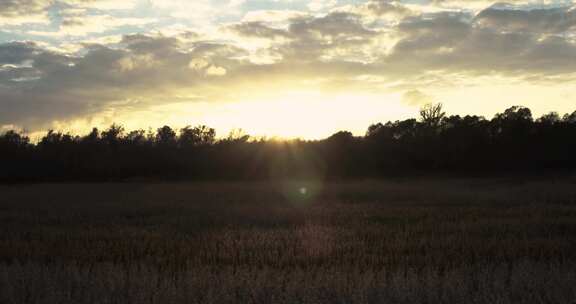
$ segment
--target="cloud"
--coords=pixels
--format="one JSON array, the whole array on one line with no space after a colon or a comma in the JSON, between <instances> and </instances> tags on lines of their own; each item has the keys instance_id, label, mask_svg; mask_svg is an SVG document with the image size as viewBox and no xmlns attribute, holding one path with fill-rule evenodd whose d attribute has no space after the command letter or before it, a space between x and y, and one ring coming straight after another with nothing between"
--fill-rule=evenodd
<instances>
[{"instance_id":1,"label":"cloud","mask_svg":"<svg viewBox=\"0 0 576 304\"><path fill-rule=\"evenodd\" d=\"M336 6L338 2L337 0L310 0L307 6L310 10L314 11L318 11L327 9Z\"/></svg>"},{"instance_id":2,"label":"cloud","mask_svg":"<svg viewBox=\"0 0 576 304\"><path fill-rule=\"evenodd\" d=\"M142 26L156 22L156 20L152 18L143 18L117 17L106 14L91 14L84 8L74 8L70 9L64 9L60 11L61 20L60 21L59 30L54 32L43 32L35 31L34 34L39 35L46 35L55 37L62 36L85 36L91 33L102 33L114 29L127 26Z\"/></svg>"},{"instance_id":3,"label":"cloud","mask_svg":"<svg viewBox=\"0 0 576 304\"><path fill-rule=\"evenodd\" d=\"M219 1L205 0L196 0L192 1L188 0L150 0L150 2L154 8L164 11L174 18L191 19L190 21L198 25L206 26L212 21L223 16L237 16L241 15L241 5L245 2L242 0L223 0Z\"/></svg>"},{"instance_id":4,"label":"cloud","mask_svg":"<svg viewBox=\"0 0 576 304\"><path fill-rule=\"evenodd\" d=\"M0 25L17 25L33 23L48 23L49 19L46 11L47 7L51 4L51 0L6 0L4 1L0 1Z\"/></svg>"},{"instance_id":5,"label":"cloud","mask_svg":"<svg viewBox=\"0 0 576 304\"><path fill-rule=\"evenodd\" d=\"M3 110L0 114L1 124L23 124L32 129L46 126L52 121L69 119L79 116L96 114L110 107L122 108L125 102L139 100L143 103L154 103L163 101L171 95L166 93L183 88L194 88L210 83L210 79L227 76L229 69L242 63L232 58L242 50L229 45L206 42L194 42L192 49L176 38L172 37L137 35L128 35L122 39L120 48L113 48L102 45L91 45L86 48L81 56L72 56L48 51L33 43L11 43L0 45L0 102ZM203 63L195 66L194 61Z\"/></svg>"},{"instance_id":6,"label":"cloud","mask_svg":"<svg viewBox=\"0 0 576 304\"><path fill-rule=\"evenodd\" d=\"M244 22L231 26L231 30L244 37L254 37L274 40L278 40L276 44L272 44L269 51L285 61L329 61L333 58L340 58L346 60L353 60L367 58L363 52L367 50L363 46L368 44L378 35L377 31L367 28L358 14L338 11L317 17L313 16L303 16L290 19L284 28L275 28L264 22Z\"/></svg>"},{"instance_id":7,"label":"cloud","mask_svg":"<svg viewBox=\"0 0 576 304\"><path fill-rule=\"evenodd\" d=\"M395 46L391 55L383 59L385 63L397 71L412 72L438 70L457 73L462 72L479 73L494 72L512 75L519 75L527 73L572 73L576 67L576 46L569 37L559 36L545 36L538 32L506 31L501 28L488 28L475 26L470 15L446 13L439 13L431 15L409 18L398 25L398 31L403 37Z\"/></svg>"},{"instance_id":8,"label":"cloud","mask_svg":"<svg viewBox=\"0 0 576 304\"><path fill-rule=\"evenodd\" d=\"M262 22L256 21L252 21L248 22L245 22L231 26L230 29L235 32L243 36L250 37L264 38L269 39L284 38L288 38L290 35L288 31L280 29L273 28L267 25Z\"/></svg>"},{"instance_id":9,"label":"cloud","mask_svg":"<svg viewBox=\"0 0 576 304\"><path fill-rule=\"evenodd\" d=\"M33 14L41 13L47 7L51 4L51 0L6 0L0 2L0 15L7 17L22 15Z\"/></svg>"},{"instance_id":10,"label":"cloud","mask_svg":"<svg viewBox=\"0 0 576 304\"><path fill-rule=\"evenodd\" d=\"M576 7L565 7L543 8L521 9L510 9L494 7L487 8L479 13L475 19L475 23L483 27L490 28L501 31L514 32L556 33L562 33L573 29L576 25Z\"/></svg>"},{"instance_id":11,"label":"cloud","mask_svg":"<svg viewBox=\"0 0 576 304\"><path fill-rule=\"evenodd\" d=\"M205 72L207 76L223 76L227 74L227 70L225 68L211 65L211 66L206 69Z\"/></svg>"},{"instance_id":12,"label":"cloud","mask_svg":"<svg viewBox=\"0 0 576 304\"><path fill-rule=\"evenodd\" d=\"M294 18L307 16L308 14L306 12L294 10L254 10L246 13L243 17L241 21L244 22L253 22L276 23L281 23L283 24Z\"/></svg>"},{"instance_id":13,"label":"cloud","mask_svg":"<svg viewBox=\"0 0 576 304\"><path fill-rule=\"evenodd\" d=\"M405 92L402 97L402 101L408 105L413 106L420 106L433 102L433 98L430 96L424 93L419 90L411 90Z\"/></svg>"},{"instance_id":14,"label":"cloud","mask_svg":"<svg viewBox=\"0 0 576 304\"><path fill-rule=\"evenodd\" d=\"M47 20L47 14L49 9L54 6L60 6L80 8L91 8L105 10L130 9L134 7L136 3L136 0L122 0L118 1L106 0L4 0L0 2L0 15L2 18L0 24L17 24L39 22L43 22ZM39 19L34 19L33 17L37 17Z\"/></svg>"},{"instance_id":15,"label":"cloud","mask_svg":"<svg viewBox=\"0 0 576 304\"><path fill-rule=\"evenodd\" d=\"M102 10L126 10L134 8L138 2L137 0L59 0L58 2L66 4L73 7L90 8Z\"/></svg>"},{"instance_id":16,"label":"cloud","mask_svg":"<svg viewBox=\"0 0 576 304\"><path fill-rule=\"evenodd\" d=\"M390 19L397 20L416 14L416 13L407 6L400 1L378 0L372 0L358 5L347 8L351 11L370 17L375 18L385 18Z\"/></svg>"},{"instance_id":17,"label":"cloud","mask_svg":"<svg viewBox=\"0 0 576 304\"><path fill-rule=\"evenodd\" d=\"M531 0L511 0L505 1L483 0L431 0L430 3L431 5L436 6L443 8L472 10L480 10L492 5L501 6L528 5L538 3L538 2ZM555 0L545 0L543 1L539 1L540 4L549 4Z\"/></svg>"}]
</instances>

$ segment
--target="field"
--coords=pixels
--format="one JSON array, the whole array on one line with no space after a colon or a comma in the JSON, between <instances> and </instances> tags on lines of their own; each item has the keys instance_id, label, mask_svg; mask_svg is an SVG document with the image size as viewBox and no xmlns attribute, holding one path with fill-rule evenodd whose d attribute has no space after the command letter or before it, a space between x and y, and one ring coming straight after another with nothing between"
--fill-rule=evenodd
<instances>
[{"instance_id":1,"label":"field","mask_svg":"<svg viewBox=\"0 0 576 304\"><path fill-rule=\"evenodd\" d=\"M171 183L51 184L0 186L0 303L292 303L575 303L576 296L576 180L519 181L512 179L406 180L340 182L323 183L310 181L234 183Z\"/></svg>"}]
</instances>

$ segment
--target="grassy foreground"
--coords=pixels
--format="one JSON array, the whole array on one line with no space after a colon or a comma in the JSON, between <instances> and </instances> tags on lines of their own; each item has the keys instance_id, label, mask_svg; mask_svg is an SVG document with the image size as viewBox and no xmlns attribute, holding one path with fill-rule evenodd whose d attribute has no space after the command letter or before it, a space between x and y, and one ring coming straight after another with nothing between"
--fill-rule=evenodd
<instances>
[{"instance_id":1,"label":"grassy foreground","mask_svg":"<svg viewBox=\"0 0 576 304\"><path fill-rule=\"evenodd\" d=\"M69 184L0 186L0 303L358 303L574 303L576 296L576 180L518 182L509 180L432 180L395 181L255 183L183 183Z\"/></svg>"}]
</instances>

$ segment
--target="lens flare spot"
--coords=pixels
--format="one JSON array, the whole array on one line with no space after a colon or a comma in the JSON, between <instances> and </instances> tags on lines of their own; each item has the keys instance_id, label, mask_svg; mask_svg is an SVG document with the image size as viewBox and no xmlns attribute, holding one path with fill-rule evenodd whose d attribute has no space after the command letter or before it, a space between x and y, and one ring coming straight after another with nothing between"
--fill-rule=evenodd
<instances>
[{"instance_id":1,"label":"lens flare spot","mask_svg":"<svg viewBox=\"0 0 576 304\"><path fill-rule=\"evenodd\" d=\"M308 191L309 190L305 187L301 187L299 190L300 194L303 195L307 195Z\"/></svg>"}]
</instances>

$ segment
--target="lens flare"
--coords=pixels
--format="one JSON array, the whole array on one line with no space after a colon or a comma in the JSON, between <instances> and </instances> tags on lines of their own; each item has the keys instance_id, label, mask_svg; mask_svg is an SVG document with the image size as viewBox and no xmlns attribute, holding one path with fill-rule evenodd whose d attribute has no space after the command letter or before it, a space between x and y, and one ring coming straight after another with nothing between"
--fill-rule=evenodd
<instances>
[{"instance_id":1,"label":"lens flare","mask_svg":"<svg viewBox=\"0 0 576 304\"><path fill-rule=\"evenodd\" d=\"M286 200L295 206L312 206L321 194L323 190L323 183L321 179L314 179L312 180L301 180L283 181L279 183L281 193L282 193Z\"/></svg>"}]
</instances>

